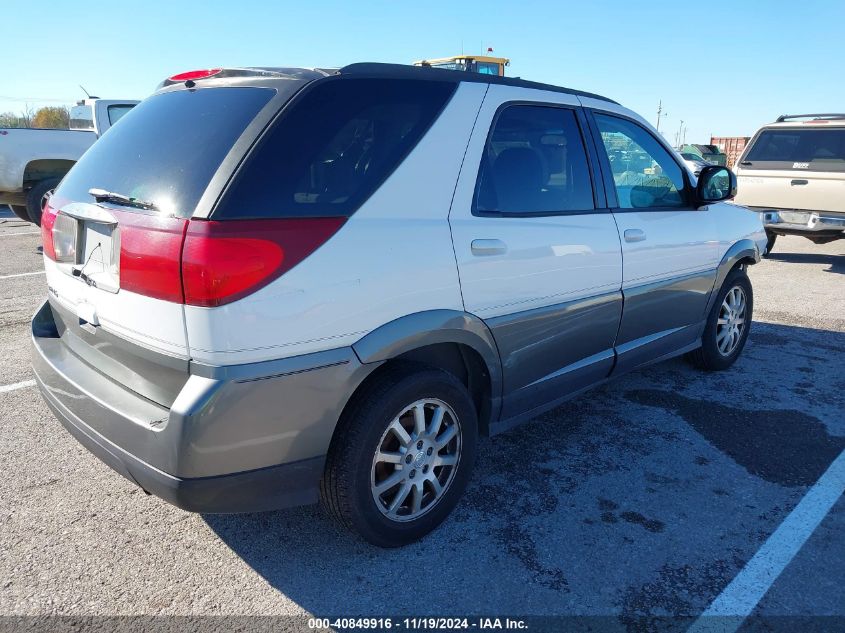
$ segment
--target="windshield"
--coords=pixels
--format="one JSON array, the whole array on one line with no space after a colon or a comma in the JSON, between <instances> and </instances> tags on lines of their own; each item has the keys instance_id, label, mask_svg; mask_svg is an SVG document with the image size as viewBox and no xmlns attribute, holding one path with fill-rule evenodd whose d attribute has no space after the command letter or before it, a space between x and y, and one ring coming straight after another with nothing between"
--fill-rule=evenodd
<instances>
[{"instance_id":1,"label":"windshield","mask_svg":"<svg viewBox=\"0 0 845 633\"><path fill-rule=\"evenodd\" d=\"M259 111L275 94L275 89L250 87L224 87L193 90L181 90L153 95L121 116L121 124L110 129L83 156L65 177L56 192L56 199L61 205L66 200L94 202L88 191L95 188L150 202L164 213L185 217L191 216L206 187L232 146Z\"/></svg>"},{"instance_id":2,"label":"windshield","mask_svg":"<svg viewBox=\"0 0 845 633\"><path fill-rule=\"evenodd\" d=\"M845 172L845 128L823 129L796 129L784 128L764 130L752 144L742 162L742 167L761 169L805 169L819 171Z\"/></svg>"}]
</instances>

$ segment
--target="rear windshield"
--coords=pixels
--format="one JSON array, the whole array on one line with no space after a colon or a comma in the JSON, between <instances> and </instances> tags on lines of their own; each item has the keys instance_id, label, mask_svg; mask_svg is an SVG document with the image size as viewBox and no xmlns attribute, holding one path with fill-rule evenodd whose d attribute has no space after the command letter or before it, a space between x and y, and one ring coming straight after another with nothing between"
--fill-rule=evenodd
<instances>
[{"instance_id":1,"label":"rear windshield","mask_svg":"<svg viewBox=\"0 0 845 633\"><path fill-rule=\"evenodd\" d=\"M88 189L97 188L153 203L165 213L188 217L192 214L205 189L224 158L249 123L275 93L275 89L248 87L227 87L192 90L181 90L151 96L124 114L120 125L110 129L83 156L65 177L56 193L57 198L93 202Z\"/></svg>"},{"instance_id":2,"label":"rear windshield","mask_svg":"<svg viewBox=\"0 0 845 633\"><path fill-rule=\"evenodd\" d=\"M237 218L349 216L379 187L417 143L438 115L456 87L455 83L443 82L385 79L354 78L323 80L310 87L270 129L253 152L228 191L214 217Z\"/></svg>"},{"instance_id":3,"label":"rear windshield","mask_svg":"<svg viewBox=\"0 0 845 633\"><path fill-rule=\"evenodd\" d=\"M742 167L752 169L804 169L820 171L832 171L841 172L845 171L845 128L833 129L786 129L765 129L753 142L743 159Z\"/></svg>"}]
</instances>

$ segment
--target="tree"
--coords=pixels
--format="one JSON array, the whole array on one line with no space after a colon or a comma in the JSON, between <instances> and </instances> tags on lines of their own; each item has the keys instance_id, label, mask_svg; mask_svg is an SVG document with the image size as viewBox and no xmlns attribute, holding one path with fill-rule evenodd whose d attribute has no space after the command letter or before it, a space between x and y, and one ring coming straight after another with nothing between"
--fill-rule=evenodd
<instances>
[{"instance_id":1,"label":"tree","mask_svg":"<svg viewBox=\"0 0 845 633\"><path fill-rule=\"evenodd\" d=\"M39 109L32 118L31 126L35 128L60 128L67 129L69 126L69 111L67 107L61 106L47 106Z\"/></svg>"},{"instance_id":2,"label":"tree","mask_svg":"<svg viewBox=\"0 0 845 633\"><path fill-rule=\"evenodd\" d=\"M0 128L16 128L23 127L20 117L12 112L6 112L1 114L0 115Z\"/></svg>"}]
</instances>

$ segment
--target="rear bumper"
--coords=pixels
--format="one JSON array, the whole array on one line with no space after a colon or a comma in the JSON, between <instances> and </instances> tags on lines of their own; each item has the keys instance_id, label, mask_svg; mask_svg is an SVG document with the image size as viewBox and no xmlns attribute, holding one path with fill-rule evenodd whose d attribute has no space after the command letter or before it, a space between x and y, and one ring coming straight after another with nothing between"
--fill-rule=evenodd
<instances>
[{"instance_id":1,"label":"rear bumper","mask_svg":"<svg viewBox=\"0 0 845 633\"><path fill-rule=\"evenodd\" d=\"M761 215L765 228L774 232L812 234L820 235L827 234L845 233L845 214L841 215L822 211L786 210L775 209L757 208Z\"/></svg>"},{"instance_id":2,"label":"rear bumper","mask_svg":"<svg viewBox=\"0 0 845 633\"><path fill-rule=\"evenodd\" d=\"M316 502L325 457L338 417L349 396L373 366L360 364L352 351L345 349L249 366L197 367L205 376L192 374L170 408L162 407L112 380L74 354L57 333L51 307L46 301L32 321L32 360L37 383L44 398L63 426L84 446L120 474L147 491L185 510L208 513L261 511Z\"/></svg>"}]
</instances>

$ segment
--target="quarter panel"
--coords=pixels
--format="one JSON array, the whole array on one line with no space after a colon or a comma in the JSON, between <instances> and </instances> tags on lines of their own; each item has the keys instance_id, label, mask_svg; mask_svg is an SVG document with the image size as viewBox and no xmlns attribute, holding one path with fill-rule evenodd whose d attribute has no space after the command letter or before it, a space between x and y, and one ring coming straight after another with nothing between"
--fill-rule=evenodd
<instances>
[{"instance_id":1,"label":"quarter panel","mask_svg":"<svg viewBox=\"0 0 845 633\"><path fill-rule=\"evenodd\" d=\"M352 344L378 326L408 314L433 309L463 310L447 216L460 165L486 86L479 84L462 84L434 125L396 171L326 244L276 281L246 298L218 308L185 307L193 359L212 364L244 363L296 355Z\"/></svg>"}]
</instances>

